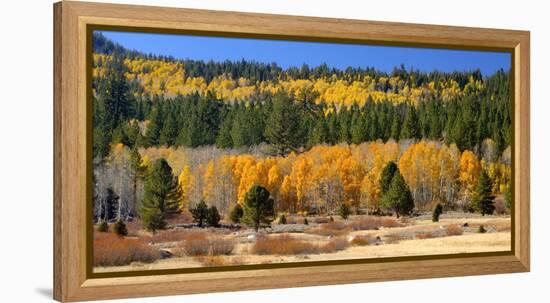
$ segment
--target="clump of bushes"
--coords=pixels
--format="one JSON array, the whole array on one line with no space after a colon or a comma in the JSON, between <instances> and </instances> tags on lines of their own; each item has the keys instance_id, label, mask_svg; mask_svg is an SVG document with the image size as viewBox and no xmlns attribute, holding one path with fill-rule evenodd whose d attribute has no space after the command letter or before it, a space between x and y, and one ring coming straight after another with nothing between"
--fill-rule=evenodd
<instances>
[{"instance_id":1,"label":"clump of bushes","mask_svg":"<svg viewBox=\"0 0 550 303\"><path fill-rule=\"evenodd\" d=\"M285 225L283 224L287 224L287 220L285 214L281 214L278 220L278 224Z\"/></svg>"},{"instance_id":2,"label":"clump of bushes","mask_svg":"<svg viewBox=\"0 0 550 303\"><path fill-rule=\"evenodd\" d=\"M432 232L420 232L422 233L417 233L415 236L416 239L425 239L436 238L438 235L436 233Z\"/></svg>"},{"instance_id":3,"label":"clump of bushes","mask_svg":"<svg viewBox=\"0 0 550 303\"><path fill-rule=\"evenodd\" d=\"M224 238L219 236L210 236L205 232L194 231L185 234L182 241L178 245L178 249L174 252L178 255L197 256L207 256L228 255L232 253L236 244L233 240Z\"/></svg>"},{"instance_id":4,"label":"clump of bushes","mask_svg":"<svg viewBox=\"0 0 550 303\"><path fill-rule=\"evenodd\" d=\"M252 248L252 252L256 254L263 255L288 255L311 254L318 253L320 248L316 245L306 241L296 239L287 234L283 234L277 236L260 238L257 240Z\"/></svg>"},{"instance_id":5,"label":"clump of bushes","mask_svg":"<svg viewBox=\"0 0 550 303\"><path fill-rule=\"evenodd\" d=\"M344 238L346 237L334 237L336 238L331 238L325 245L321 246L320 247L320 252L325 253L331 253L344 250L348 247L349 247L349 242Z\"/></svg>"},{"instance_id":6,"label":"clump of bushes","mask_svg":"<svg viewBox=\"0 0 550 303\"><path fill-rule=\"evenodd\" d=\"M349 225L353 230L375 230L381 227L391 228L392 227L400 227L401 225L395 218L389 217L380 217L371 216L365 217L352 221Z\"/></svg>"},{"instance_id":7,"label":"clump of bushes","mask_svg":"<svg viewBox=\"0 0 550 303\"><path fill-rule=\"evenodd\" d=\"M486 233L487 231L484 227L483 225L480 225L478 229L478 233Z\"/></svg>"},{"instance_id":8,"label":"clump of bushes","mask_svg":"<svg viewBox=\"0 0 550 303\"><path fill-rule=\"evenodd\" d=\"M455 236L462 235L463 233L463 228L459 225L451 224L453 225L447 225L445 228L446 234L449 236Z\"/></svg>"},{"instance_id":9,"label":"clump of bushes","mask_svg":"<svg viewBox=\"0 0 550 303\"><path fill-rule=\"evenodd\" d=\"M305 217L304 220L303 224L305 225L309 225L309 223L307 217Z\"/></svg>"},{"instance_id":10,"label":"clump of bushes","mask_svg":"<svg viewBox=\"0 0 550 303\"><path fill-rule=\"evenodd\" d=\"M202 199L194 208L190 209L190 211L195 222L197 222L199 227L202 227L205 222L210 226L214 227L218 227L221 217L216 207L214 206L208 207Z\"/></svg>"},{"instance_id":11,"label":"clump of bushes","mask_svg":"<svg viewBox=\"0 0 550 303\"><path fill-rule=\"evenodd\" d=\"M236 204L231 211L230 216L231 221L234 223L240 223L241 219L243 216L243 209L241 205L240 204Z\"/></svg>"},{"instance_id":12,"label":"clump of bushes","mask_svg":"<svg viewBox=\"0 0 550 303\"><path fill-rule=\"evenodd\" d=\"M403 240L410 240L414 238L414 234L402 232L400 233L396 233L388 234L384 236L384 242L387 244L395 244Z\"/></svg>"},{"instance_id":13,"label":"clump of bushes","mask_svg":"<svg viewBox=\"0 0 550 303\"><path fill-rule=\"evenodd\" d=\"M233 240L227 239L217 236L209 238L209 243L210 247L209 254L211 256L228 255L232 254L233 251L235 247L235 243Z\"/></svg>"},{"instance_id":14,"label":"clump of bushes","mask_svg":"<svg viewBox=\"0 0 550 303\"><path fill-rule=\"evenodd\" d=\"M113 228L113 232L118 235L121 236L126 236L128 235L128 231L125 224L122 220L118 220L114 225Z\"/></svg>"},{"instance_id":15,"label":"clump of bushes","mask_svg":"<svg viewBox=\"0 0 550 303\"><path fill-rule=\"evenodd\" d=\"M159 250L137 239L130 239L121 237L111 233L94 233L93 248L93 266L118 266L127 265L133 262L151 263L161 258Z\"/></svg>"},{"instance_id":16,"label":"clump of bushes","mask_svg":"<svg viewBox=\"0 0 550 303\"><path fill-rule=\"evenodd\" d=\"M208 215L208 208L206 204L202 199L194 208L190 209L190 211L195 222L197 222L199 227L202 227L205 220Z\"/></svg>"},{"instance_id":17,"label":"clump of bushes","mask_svg":"<svg viewBox=\"0 0 550 303\"><path fill-rule=\"evenodd\" d=\"M443 208L441 204L439 202L434 208L432 214L432 222L439 222L439 218L443 211Z\"/></svg>"},{"instance_id":18,"label":"clump of bushes","mask_svg":"<svg viewBox=\"0 0 550 303\"><path fill-rule=\"evenodd\" d=\"M287 234L284 234L276 236L259 238L252 248L252 253L263 255L299 255L308 254L331 253L346 249L349 245L348 241L343 237L338 237L330 239L326 244L317 245L306 241L297 239Z\"/></svg>"},{"instance_id":19,"label":"clump of bushes","mask_svg":"<svg viewBox=\"0 0 550 303\"><path fill-rule=\"evenodd\" d=\"M338 215L344 220L348 218L351 213L351 209L350 208L347 204L343 203L339 206L338 211Z\"/></svg>"},{"instance_id":20,"label":"clump of bushes","mask_svg":"<svg viewBox=\"0 0 550 303\"><path fill-rule=\"evenodd\" d=\"M317 227L306 229L306 233L314 234L324 236L340 236L349 233L350 229L344 222L336 221L328 223L318 225Z\"/></svg>"},{"instance_id":21,"label":"clump of bushes","mask_svg":"<svg viewBox=\"0 0 550 303\"><path fill-rule=\"evenodd\" d=\"M367 235L358 235L356 236L355 236L351 239L350 244L356 246L364 246L372 244L374 241L374 240L371 236Z\"/></svg>"},{"instance_id":22,"label":"clump of bushes","mask_svg":"<svg viewBox=\"0 0 550 303\"><path fill-rule=\"evenodd\" d=\"M191 256L196 256L207 255L210 249L209 241L205 232L195 231L191 231L193 232L186 233L182 241L178 245L178 249L174 252L180 256L184 255Z\"/></svg>"},{"instance_id":23,"label":"clump of bushes","mask_svg":"<svg viewBox=\"0 0 550 303\"><path fill-rule=\"evenodd\" d=\"M109 228L108 223L104 220L103 220L98 224L97 231L102 232L108 232Z\"/></svg>"},{"instance_id":24,"label":"clump of bushes","mask_svg":"<svg viewBox=\"0 0 550 303\"><path fill-rule=\"evenodd\" d=\"M211 206L208 210L206 218L206 221L208 225L213 227L217 227L219 226L219 222L221 218L216 206Z\"/></svg>"}]
</instances>

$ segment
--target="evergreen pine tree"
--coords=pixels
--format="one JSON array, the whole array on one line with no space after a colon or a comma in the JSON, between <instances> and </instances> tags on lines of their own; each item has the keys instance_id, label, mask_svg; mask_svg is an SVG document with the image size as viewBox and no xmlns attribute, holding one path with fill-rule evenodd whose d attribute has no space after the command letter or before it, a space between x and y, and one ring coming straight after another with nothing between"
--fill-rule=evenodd
<instances>
[{"instance_id":1,"label":"evergreen pine tree","mask_svg":"<svg viewBox=\"0 0 550 303\"><path fill-rule=\"evenodd\" d=\"M209 211L208 207L204 201L200 199L200 202L193 208L190 211L192 215L195 222L197 222L199 227L203 227L203 222L207 219L209 215Z\"/></svg>"},{"instance_id":2,"label":"evergreen pine tree","mask_svg":"<svg viewBox=\"0 0 550 303\"><path fill-rule=\"evenodd\" d=\"M364 117L358 112L355 112L352 118L350 131L351 143L355 144L359 144L365 141L367 141L367 123Z\"/></svg>"},{"instance_id":3,"label":"evergreen pine tree","mask_svg":"<svg viewBox=\"0 0 550 303\"><path fill-rule=\"evenodd\" d=\"M411 213L414 208L414 201L411 193L409 188L404 179L398 170L394 175L392 179L391 185L386 193L383 197L382 201L382 205L391 210L397 215L398 219L400 215L407 215Z\"/></svg>"},{"instance_id":4,"label":"evergreen pine tree","mask_svg":"<svg viewBox=\"0 0 550 303\"><path fill-rule=\"evenodd\" d=\"M274 99L273 106L273 110L271 114L267 119L266 128L264 133L267 140L273 147L276 155L283 156L298 149L302 143L302 130L300 126L300 111L299 107L295 105L294 101L288 97L282 94L278 94Z\"/></svg>"},{"instance_id":5,"label":"evergreen pine tree","mask_svg":"<svg viewBox=\"0 0 550 303\"><path fill-rule=\"evenodd\" d=\"M150 120L147 126L145 135L147 140L147 146L157 146L159 143L161 129L163 128L163 122L161 108L158 104L157 107L152 109Z\"/></svg>"},{"instance_id":6,"label":"evergreen pine tree","mask_svg":"<svg viewBox=\"0 0 550 303\"><path fill-rule=\"evenodd\" d=\"M395 174L399 170L396 163L392 161L391 161L386 164L381 174L379 183L380 185L381 194L384 195L389 189L393 178Z\"/></svg>"},{"instance_id":7,"label":"evergreen pine tree","mask_svg":"<svg viewBox=\"0 0 550 303\"><path fill-rule=\"evenodd\" d=\"M102 122L106 132L108 133L112 133L116 127L120 125L122 121L129 117L132 111L131 109L133 97L129 89L128 81L125 75L126 67L123 61L124 59L122 55L118 53L114 53L111 60L108 61L105 68L105 74L98 89L98 101L103 104L104 109Z\"/></svg>"},{"instance_id":8,"label":"evergreen pine tree","mask_svg":"<svg viewBox=\"0 0 550 303\"><path fill-rule=\"evenodd\" d=\"M220 127L218 135L216 139L216 146L219 148L232 148L233 146L233 139L232 141L231 133L233 122L232 115L228 114L223 121Z\"/></svg>"},{"instance_id":9,"label":"evergreen pine tree","mask_svg":"<svg viewBox=\"0 0 550 303\"><path fill-rule=\"evenodd\" d=\"M418 117L414 105L410 105L408 109L407 113L400 135L400 139L421 139L421 134L420 127Z\"/></svg>"},{"instance_id":10,"label":"evergreen pine tree","mask_svg":"<svg viewBox=\"0 0 550 303\"><path fill-rule=\"evenodd\" d=\"M397 112L395 112L392 119L391 130L390 137L397 141L400 139L400 131L401 133L400 125L399 116Z\"/></svg>"},{"instance_id":11,"label":"evergreen pine tree","mask_svg":"<svg viewBox=\"0 0 550 303\"><path fill-rule=\"evenodd\" d=\"M275 214L274 206L274 202L270 195L269 191L263 187L255 185L251 187L245 196L244 201L242 222L252 227L257 231L262 224L268 224L272 222Z\"/></svg>"},{"instance_id":12,"label":"evergreen pine tree","mask_svg":"<svg viewBox=\"0 0 550 303\"><path fill-rule=\"evenodd\" d=\"M116 218L117 216L117 212L119 200L119 197L110 186L106 190L105 197L102 204L102 208L101 213L102 211L102 217L104 221L110 221Z\"/></svg>"},{"instance_id":13,"label":"evergreen pine tree","mask_svg":"<svg viewBox=\"0 0 550 303\"><path fill-rule=\"evenodd\" d=\"M240 223L241 219L243 215L243 209L240 204L236 204L231 211L230 216L231 221L235 223Z\"/></svg>"},{"instance_id":14,"label":"evergreen pine tree","mask_svg":"<svg viewBox=\"0 0 550 303\"><path fill-rule=\"evenodd\" d=\"M338 116L339 134L339 138L338 142L342 142L351 143L350 126L351 120L349 116L348 110L344 108L342 108L339 113Z\"/></svg>"},{"instance_id":15,"label":"evergreen pine tree","mask_svg":"<svg viewBox=\"0 0 550 303\"><path fill-rule=\"evenodd\" d=\"M443 211L443 208L441 204L439 202L435 207L432 212L432 222L439 222L439 218Z\"/></svg>"},{"instance_id":16,"label":"evergreen pine tree","mask_svg":"<svg viewBox=\"0 0 550 303\"><path fill-rule=\"evenodd\" d=\"M492 182L489 176L484 169L479 176L477 185L474 194L472 201L474 210L480 212L483 216L488 213L488 215L493 214L495 209L494 202L494 195L492 195Z\"/></svg>"},{"instance_id":17,"label":"evergreen pine tree","mask_svg":"<svg viewBox=\"0 0 550 303\"><path fill-rule=\"evenodd\" d=\"M98 232L108 232L109 228L108 223L105 221L103 220L99 222L97 229Z\"/></svg>"},{"instance_id":18,"label":"evergreen pine tree","mask_svg":"<svg viewBox=\"0 0 550 303\"><path fill-rule=\"evenodd\" d=\"M338 210L338 214L342 219L346 220L349 216L351 214L351 210L349 206L345 203L343 203L339 206Z\"/></svg>"},{"instance_id":19,"label":"evergreen pine tree","mask_svg":"<svg viewBox=\"0 0 550 303\"><path fill-rule=\"evenodd\" d=\"M210 206L212 207L208 208L206 219L207 224L210 226L214 227L218 227L219 226L219 222L221 218L216 206Z\"/></svg>"},{"instance_id":20,"label":"evergreen pine tree","mask_svg":"<svg viewBox=\"0 0 550 303\"><path fill-rule=\"evenodd\" d=\"M176 122L176 120L172 111L171 111L166 114L166 119L164 120L162 128L159 133L159 144L162 145L171 146L175 143L178 132Z\"/></svg>"},{"instance_id":21,"label":"evergreen pine tree","mask_svg":"<svg viewBox=\"0 0 550 303\"><path fill-rule=\"evenodd\" d=\"M117 220L113 227L113 232L120 236L126 236L128 235L128 231L126 226L124 222L121 220Z\"/></svg>"},{"instance_id":22,"label":"evergreen pine tree","mask_svg":"<svg viewBox=\"0 0 550 303\"><path fill-rule=\"evenodd\" d=\"M177 179L172 173L172 169L168 164L165 159L161 158L154 162L147 176L144 189L144 195L143 204L140 209L140 215L146 228L152 231L163 228L166 224L165 219L165 214L172 212L177 212L181 198L181 191L178 184Z\"/></svg>"}]
</instances>

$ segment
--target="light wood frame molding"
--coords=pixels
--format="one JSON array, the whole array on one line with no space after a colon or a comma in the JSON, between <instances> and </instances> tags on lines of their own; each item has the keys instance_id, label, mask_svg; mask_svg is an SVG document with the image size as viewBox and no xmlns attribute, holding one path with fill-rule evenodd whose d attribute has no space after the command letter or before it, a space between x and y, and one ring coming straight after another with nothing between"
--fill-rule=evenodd
<instances>
[{"instance_id":1,"label":"light wood frame molding","mask_svg":"<svg viewBox=\"0 0 550 303\"><path fill-rule=\"evenodd\" d=\"M54 4L54 299L64 302L86 300L136 297L319 285L503 273L530 271L530 142L529 92L530 36L529 31L523 31L353 20L170 8L63 1ZM228 36L266 36L290 39L324 41L337 41L390 45L419 45L448 48L495 49L509 50L513 55L514 136L513 143L514 198L512 224L512 236L515 240L510 253L498 255L481 255L440 258L419 258L390 262L384 259L355 264L290 267L262 269L93 278L87 273L87 211L86 207L88 178L87 145L89 133L86 122L91 115L87 98L86 36L88 25L102 25L139 28L140 30L155 29L216 33Z\"/></svg>"}]
</instances>

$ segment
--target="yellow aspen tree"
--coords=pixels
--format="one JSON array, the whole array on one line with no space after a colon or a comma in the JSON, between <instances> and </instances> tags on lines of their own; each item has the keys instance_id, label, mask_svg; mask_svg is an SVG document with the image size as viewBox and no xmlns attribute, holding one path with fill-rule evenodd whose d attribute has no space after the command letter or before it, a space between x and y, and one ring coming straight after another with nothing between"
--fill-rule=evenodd
<instances>
[{"instance_id":1,"label":"yellow aspen tree","mask_svg":"<svg viewBox=\"0 0 550 303\"><path fill-rule=\"evenodd\" d=\"M360 164L353 156L349 156L342 161L339 169L340 175L340 179L343 185L345 202L349 205L354 207L358 207L360 202L361 190L361 183L363 180L364 175L363 170Z\"/></svg>"},{"instance_id":2,"label":"yellow aspen tree","mask_svg":"<svg viewBox=\"0 0 550 303\"><path fill-rule=\"evenodd\" d=\"M284 178L280 188L279 195L279 202L277 206L279 211L294 211L296 208L296 197L295 188L292 184L291 177L288 175L284 177Z\"/></svg>"},{"instance_id":3,"label":"yellow aspen tree","mask_svg":"<svg viewBox=\"0 0 550 303\"><path fill-rule=\"evenodd\" d=\"M467 199L471 199L473 193L476 185L477 184L477 180L482 168L480 162L475 154L471 151L465 150L462 154L460 160L460 168L459 179L461 183L464 195Z\"/></svg>"},{"instance_id":4,"label":"yellow aspen tree","mask_svg":"<svg viewBox=\"0 0 550 303\"><path fill-rule=\"evenodd\" d=\"M293 211L302 211L306 209L307 203L307 192L309 188L311 179L310 181L309 177L312 169L312 164L310 160L306 156L302 155L297 158L292 167L292 170L290 175L295 187L296 196L297 204L297 209Z\"/></svg>"},{"instance_id":5,"label":"yellow aspen tree","mask_svg":"<svg viewBox=\"0 0 550 303\"><path fill-rule=\"evenodd\" d=\"M238 189L238 199L239 203L243 202L245 196L249 189L253 186L257 184L258 180L258 172L256 169L256 160L252 157L247 157L243 159L244 162L242 168L242 172Z\"/></svg>"},{"instance_id":6,"label":"yellow aspen tree","mask_svg":"<svg viewBox=\"0 0 550 303\"><path fill-rule=\"evenodd\" d=\"M182 198L180 202L180 207L178 207L182 210L189 207L191 193L194 186L194 178L191 172L191 170L189 166L185 166L180 174L178 178L178 182L182 192Z\"/></svg>"},{"instance_id":7,"label":"yellow aspen tree","mask_svg":"<svg viewBox=\"0 0 550 303\"><path fill-rule=\"evenodd\" d=\"M278 192L282 182L282 179L281 172L277 164L278 163L274 163L271 167L268 172L267 188L274 197L277 197Z\"/></svg>"}]
</instances>

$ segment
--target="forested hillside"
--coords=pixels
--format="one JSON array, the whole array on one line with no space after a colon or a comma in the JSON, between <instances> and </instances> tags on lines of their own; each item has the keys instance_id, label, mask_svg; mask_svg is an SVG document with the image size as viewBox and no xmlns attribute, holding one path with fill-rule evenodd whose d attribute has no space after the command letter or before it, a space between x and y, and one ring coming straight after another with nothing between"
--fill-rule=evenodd
<instances>
[{"instance_id":1,"label":"forested hillside","mask_svg":"<svg viewBox=\"0 0 550 303\"><path fill-rule=\"evenodd\" d=\"M380 175L389 162L394 161L412 193L417 210L430 210L433 203L443 203L447 207L471 210L479 175L486 171L491 180L491 192L498 196L508 191L511 175L511 108L509 71L499 71L492 75L482 75L480 71L425 72L397 67L390 73L368 68L333 69L325 65L282 68L275 64L243 61L207 62L145 54L128 50L94 33L93 99L94 219L112 220L137 216L143 200L147 201L147 181L152 172L173 176L178 188L175 206L161 210L166 212L186 209L202 200L226 214L236 203L241 203L246 192L254 185L261 185L270 191L278 211L297 212L321 211L332 214L341 204L374 211L384 209ZM155 165L164 158L170 166Z\"/></svg>"}]
</instances>

